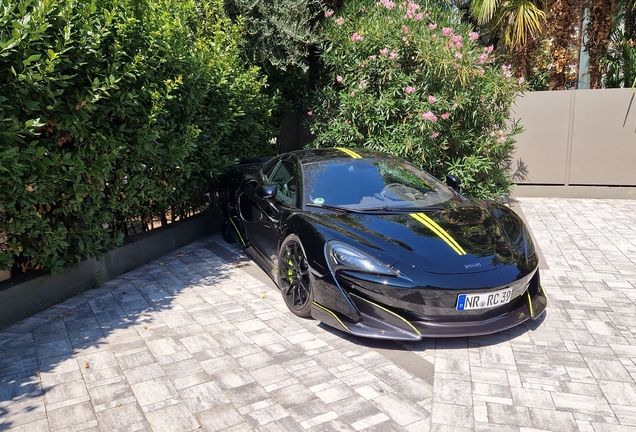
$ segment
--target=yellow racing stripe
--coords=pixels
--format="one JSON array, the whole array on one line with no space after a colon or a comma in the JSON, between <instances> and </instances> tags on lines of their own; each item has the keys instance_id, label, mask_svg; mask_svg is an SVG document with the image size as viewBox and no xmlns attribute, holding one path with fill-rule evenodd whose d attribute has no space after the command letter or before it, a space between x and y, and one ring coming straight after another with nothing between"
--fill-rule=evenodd
<instances>
[{"instance_id":1,"label":"yellow racing stripe","mask_svg":"<svg viewBox=\"0 0 636 432\"><path fill-rule=\"evenodd\" d=\"M358 159L363 158L359 154L349 149L345 148L335 147L336 149L341 151L350 156L353 158Z\"/></svg>"},{"instance_id":2,"label":"yellow racing stripe","mask_svg":"<svg viewBox=\"0 0 636 432\"><path fill-rule=\"evenodd\" d=\"M436 234L443 240L456 252L460 255L466 255L465 251L447 232L431 219L426 215L422 213L415 214L411 214L409 215L427 227Z\"/></svg>"},{"instance_id":3,"label":"yellow racing stripe","mask_svg":"<svg viewBox=\"0 0 636 432\"><path fill-rule=\"evenodd\" d=\"M334 312L327 308L314 301L312 304L317 307L332 315L341 325L344 329L349 330L347 326L344 323Z\"/></svg>"},{"instance_id":4,"label":"yellow racing stripe","mask_svg":"<svg viewBox=\"0 0 636 432\"><path fill-rule=\"evenodd\" d=\"M526 291L528 299L529 310L531 318L534 318L534 313L532 304L532 300L529 291Z\"/></svg>"}]
</instances>

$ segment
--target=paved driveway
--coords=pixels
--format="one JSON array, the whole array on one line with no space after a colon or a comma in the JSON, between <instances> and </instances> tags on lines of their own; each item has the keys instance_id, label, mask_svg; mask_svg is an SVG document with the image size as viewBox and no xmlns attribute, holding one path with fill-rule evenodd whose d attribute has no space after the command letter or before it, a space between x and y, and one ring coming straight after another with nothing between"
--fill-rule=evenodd
<instances>
[{"instance_id":1,"label":"paved driveway","mask_svg":"<svg viewBox=\"0 0 636 432\"><path fill-rule=\"evenodd\" d=\"M368 430L397 431L636 431L636 200L520 199L520 204L544 256L543 284L549 296L549 308L543 320L487 337L426 340L412 345L356 339L287 312L279 293L261 270L216 236L205 238L0 332L0 430L38 431L117 430L183 431L192 429L242 431Z\"/></svg>"}]
</instances>

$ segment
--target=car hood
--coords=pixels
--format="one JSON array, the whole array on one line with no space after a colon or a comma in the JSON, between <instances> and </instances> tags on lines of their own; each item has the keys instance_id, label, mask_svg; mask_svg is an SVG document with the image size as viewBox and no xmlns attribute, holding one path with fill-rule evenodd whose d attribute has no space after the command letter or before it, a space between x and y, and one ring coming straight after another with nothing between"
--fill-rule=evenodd
<instances>
[{"instance_id":1,"label":"car hood","mask_svg":"<svg viewBox=\"0 0 636 432\"><path fill-rule=\"evenodd\" d=\"M357 240L368 252L381 251L383 256L374 254L390 265L395 264L400 261L427 272L449 274L482 272L513 264L518 257L501 225L485 205L477 202L471 202L443 210L423 212L384 214L321 214L345 242L347 238Z\"/></svg>"}]
</instances>

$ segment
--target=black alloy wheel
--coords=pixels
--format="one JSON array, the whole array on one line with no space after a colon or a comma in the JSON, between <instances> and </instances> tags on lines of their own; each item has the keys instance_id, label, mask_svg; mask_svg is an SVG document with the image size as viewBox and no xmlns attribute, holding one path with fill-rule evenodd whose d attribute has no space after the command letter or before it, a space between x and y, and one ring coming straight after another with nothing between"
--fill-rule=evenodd
<instances>
[{"instance_id":1,"label":"black alloy wheel","mask_svg":"<svg viewBox=\"0 0 636 432\"><path fill-rule=\"evenodd\" d=\"M285 302L288 308L296 315L302 317L306 317L310 316L313 293L309 271L309 266L303 249L299 239L296 235L290 234L283 242L279 251L278 258L278 282Z\"/></svg>"}]
</instances>

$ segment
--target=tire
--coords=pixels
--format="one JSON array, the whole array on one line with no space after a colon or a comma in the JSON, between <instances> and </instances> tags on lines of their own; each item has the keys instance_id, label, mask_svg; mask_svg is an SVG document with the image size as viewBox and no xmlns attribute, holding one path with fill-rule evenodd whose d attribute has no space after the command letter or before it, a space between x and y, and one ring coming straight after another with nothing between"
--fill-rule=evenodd
<instances>
[{"instance_id":1,"label":"tire","mask_svg":"<svg viewBox=\"0 0 636 432\"><path fill-rule=\"evenodd\" d=\"M220 228L222 237L226 242L231 244L236 242L232 232L232 228L231 223L227 214L222 208L220 214Z\"/></svg>"},{"instance_id":2,"label":"tire","mask_svg":"<svg viewBox=\"0 0 636 432\"><path fill-rule=\"evenodd\" d=\"M309 270L309 266L302 246L300 241L296 235L291 234L282 242L278 255L278 284L281 290L284 301L291 312L300 317L309 317L310 315L313 298L313 289Z\"/></svg>"}]
</instances>

